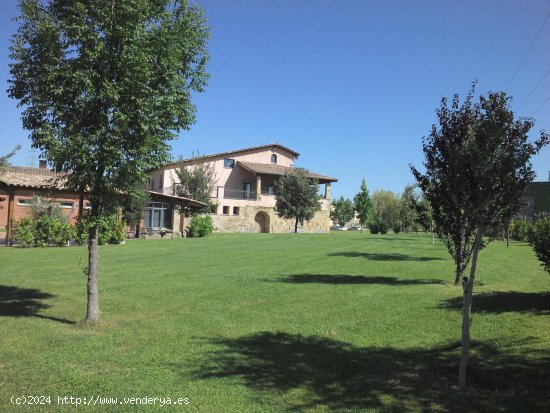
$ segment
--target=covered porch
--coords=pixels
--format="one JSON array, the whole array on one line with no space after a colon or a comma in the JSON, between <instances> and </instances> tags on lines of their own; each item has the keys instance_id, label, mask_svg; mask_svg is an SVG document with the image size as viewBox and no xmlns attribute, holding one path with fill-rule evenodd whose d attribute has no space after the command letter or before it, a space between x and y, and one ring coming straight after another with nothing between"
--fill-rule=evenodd
<instances>
[{"instance_id":1,"label":"covered porch","mask_svg":"<svg viewBox=\"0 0 550 413\"><path fill-rule=\"evenodd\" d=\"M144 208L143 217L137 229L136 227L136 236L159 234L162 236L175 233L183 235L185 231L185 219L195 212L205 208L207 204L193 199L171 195L153 191L147 191L150 197L149 204Z\"/></svg>"}]
</instances>

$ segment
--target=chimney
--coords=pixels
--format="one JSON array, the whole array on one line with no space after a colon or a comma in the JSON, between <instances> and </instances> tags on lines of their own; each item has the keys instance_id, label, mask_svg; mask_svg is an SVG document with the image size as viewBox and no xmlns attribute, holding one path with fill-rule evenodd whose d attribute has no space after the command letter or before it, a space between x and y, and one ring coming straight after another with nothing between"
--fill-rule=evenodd
<instances>
[{"instance_id":1,"label":"chimney","mask_svg":"<svg viewBox=\"0 0 550 413\"><path fill-rule=\"evenodd\" d=\"M39 168L42 169L46 169L47 167L47 162L48 161L40 159L42 160L39 160Z\"/></svg>"}]
</instances>

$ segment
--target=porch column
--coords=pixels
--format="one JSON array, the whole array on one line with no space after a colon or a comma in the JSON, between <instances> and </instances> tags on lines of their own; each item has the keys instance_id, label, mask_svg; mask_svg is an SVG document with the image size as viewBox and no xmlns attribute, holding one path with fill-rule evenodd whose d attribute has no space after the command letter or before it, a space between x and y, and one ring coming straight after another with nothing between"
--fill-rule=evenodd
<instances>
[{"instance_id":1,"label":"porch column","mask_svg":"<svg viewBox=\"0 0 550 413\"><path fill-rule=\"evenodd\" d=\"M330 200L331 198L331 182L327 182L326 184L325 182L325 194L324 198L327 200Z\"/></svg>"},{"instance_id":2,"label":"porch column","mask_svg":"<svg viewBox=\"0 0 550 413\"><path fill-rule=\"evenodd\" d=\"M7 220L8 218L7 229L7 245L12 245L12 237L13 227L12 223L14 212L14 206L15 208L14 199L14 194L10 192L8 199L8 215Z\"/></svg>"},{"instance_id":3,"label":"porch column","mask_svg":"<svg viewBox=\"0 0 550 413\"><path fill-rule=\"evenodd\" d=\"M184 207L185 206L181 205L180 210L180 215L179 230L181 235L183 236L184 234L184 227L185 214Z\"/></svg>"},{"instance_id":4,"label":"porch column","mask_svg":"<svg viewBox=\"0 0 550 413\"><path fill-rule=\"evenodd\" d=\"M256 193L256 200L258 201L260 200L261 192L261 175L257 175Z\"/></svg>"}]
</instances>

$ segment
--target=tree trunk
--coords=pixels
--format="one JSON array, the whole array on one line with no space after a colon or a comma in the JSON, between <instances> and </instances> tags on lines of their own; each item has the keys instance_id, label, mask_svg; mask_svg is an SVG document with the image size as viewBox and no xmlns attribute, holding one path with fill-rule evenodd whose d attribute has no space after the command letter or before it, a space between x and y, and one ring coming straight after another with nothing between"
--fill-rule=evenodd
<instances>
[{"instance_id":1,"label":"tree trunk","mask_svg":"<svg viewBox=\"0 0 550 413\"><path fill-rule=\"evenodd\" d=\"M471 267L470 272L470 279L463 279L463 310L462 333L461 344L462 342L462 349L459 368L459 387L463 390L466 386L466 377L470 343L470 334L471 312L473 291L477 259L482 237L482 231L479 230L475 240Z\"/></svg>"},{"instance_id":2,"label":"tree trunk","mask_svg":"<svg viewBox=\"0 0 550 413\"><path fill-rule=\"evenodd\" d=\"M298 229L298 218L296 218L295 223L295 231L293 232L297 233Z\"/></svg>"},{"instance_id":3,"label":"tree trunk","mask_svg":"<svg viewBox=\"0 0 550 413\"><path fill-rule=\"evenodd\" d=\"M89 242L88 246L89 251L88 270L87 295L87 308L86 323L91 323L98 322L100 318L99 303L98 281L99 273L99 259L98 230L98 225L94 224L90 229L89 234Z\"/></svg>"}]
</instances>

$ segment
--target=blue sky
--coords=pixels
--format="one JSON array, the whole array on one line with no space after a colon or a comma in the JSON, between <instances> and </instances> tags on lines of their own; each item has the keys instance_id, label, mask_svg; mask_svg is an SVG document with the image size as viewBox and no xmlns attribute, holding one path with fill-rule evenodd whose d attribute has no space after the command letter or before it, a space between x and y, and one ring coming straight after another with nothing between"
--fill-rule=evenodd
<instances>
[{"instance_id":1,"label":"blue sky","mask_svg":"<svg viewBox=\"0 0 550 413\"><path fill-rule=\"evenodd\" d=\"M198 109L197 123L173 144L173 156L190 156L193 150L205 154L276 142L302 153L296 165L340 179L333 187L334 196L352 197L358 190L362 177L366 178L370 190L383 189L401 192L405 184L414 182L408 164L420 165L423 159L421 141L436 120L435 112L442 96L465 95L473 79L479 78L478 92L505 90L514 98L512 106L518 116L531 116L537 119L532 138L542 129L550 132L550 35L550 18L546 22L537 39L533 42L550 9L548 0L379 1L339 0L197 0L205 10L212 33L209 86L203 94L193 97ZM23 166L30 163L28 133L22 129L17 102L7 97L9 40L17 25L10 19L17 14L16 0L3 0L0 7L0 153L8 152L14 145L21 144L23 148L12 161ZM547 146L532 162L540 180L547 180L550 168L550 150Z\"/></svg>"}]
</instances>

